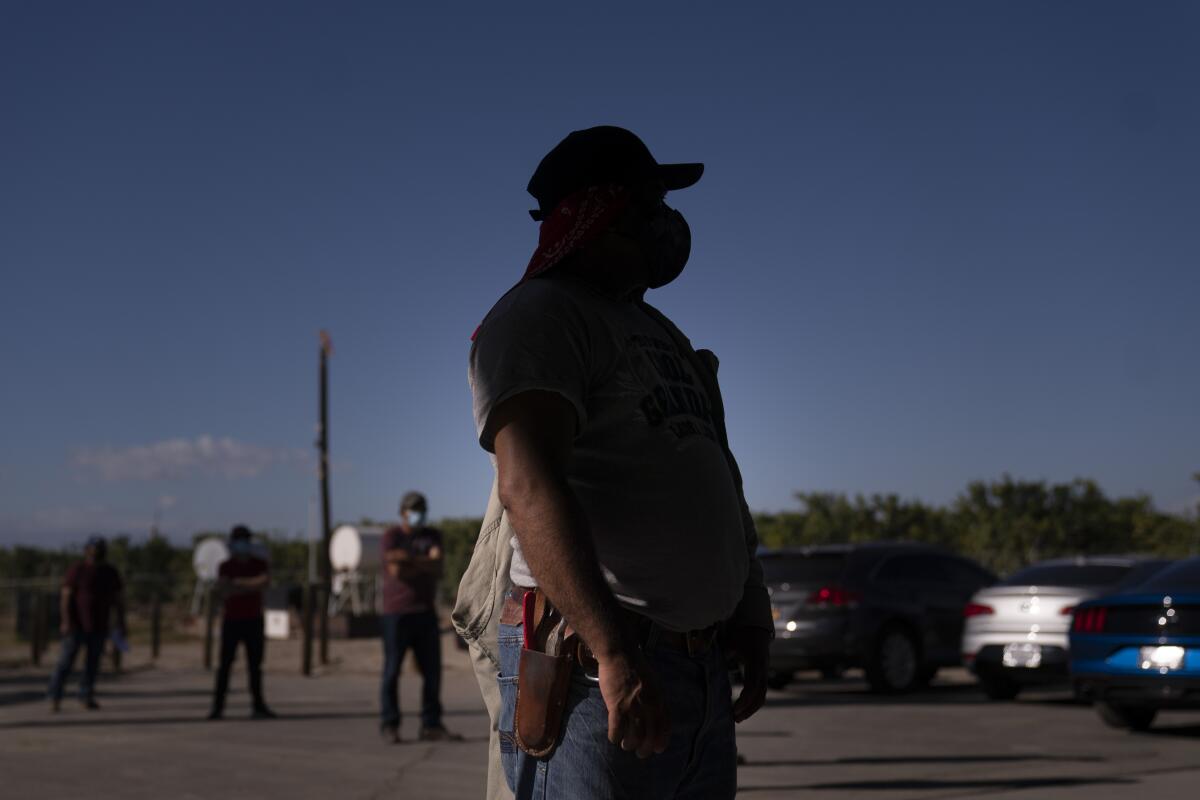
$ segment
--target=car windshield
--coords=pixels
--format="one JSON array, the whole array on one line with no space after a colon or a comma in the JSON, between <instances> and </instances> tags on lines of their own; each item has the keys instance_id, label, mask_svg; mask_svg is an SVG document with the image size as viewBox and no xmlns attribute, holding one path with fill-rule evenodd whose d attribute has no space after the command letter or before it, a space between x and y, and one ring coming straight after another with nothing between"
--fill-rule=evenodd
<instances>
[{"instance_id":1,"label":"car windshield","mask_svg":"<svg viewBox=\"0 0 1200 800\"><path fill-rule=\"evenodd\" d=\"M1136 587L1136 591L1157 591L1190 592L1200 593L1200 558L1180 562L1157 573L1144 583Z\"/></svg>"},{"instance_id":2,"label":"car windshield","mask_svg":"<svg viewBox=\"0 0 1200 800\"><path fill-rule=\"evenodd\" d=\"M999 586L1028 586L1101 587L1118 583L1129 573L1133 565L1105 564L1041 564L1022 569L1000 582Z\"/></svg>"},{"instance_id":3,"label":"car windshield","mask_svg":"<svg viewBox=\"0 0 1200 800\"><path fill-rule=\"evenodd\" d=\"M767 584L775 585L788 584L816 584L837 580L841 575L845 565L846 557L845 553L815 553L813 554L784 554L766 555L761 558Z\"/></svg>"}]
</instances>

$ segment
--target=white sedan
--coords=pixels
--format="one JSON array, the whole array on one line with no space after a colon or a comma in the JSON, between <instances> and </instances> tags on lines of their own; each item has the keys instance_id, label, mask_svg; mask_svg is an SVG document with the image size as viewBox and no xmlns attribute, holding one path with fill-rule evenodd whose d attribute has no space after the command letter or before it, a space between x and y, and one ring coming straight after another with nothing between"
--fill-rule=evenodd
<instances>
[{"instance_id":1,"label":"white sedan","mask_svg":"<svg viewBox=\"0 0 1200 800\"><path fill-rule=\"evenodd\" d=\"M1091 556L1040 562L1020 570L994 586L979 591L964 610L963 660L978 678L988 697L995 700L1014 699L1027 684L1064 682L1068 675L1068 635L1075 606L1091 598L1142 582L1170 562L1164 560L1119 556Z\"/></svg>"}]
</instances>

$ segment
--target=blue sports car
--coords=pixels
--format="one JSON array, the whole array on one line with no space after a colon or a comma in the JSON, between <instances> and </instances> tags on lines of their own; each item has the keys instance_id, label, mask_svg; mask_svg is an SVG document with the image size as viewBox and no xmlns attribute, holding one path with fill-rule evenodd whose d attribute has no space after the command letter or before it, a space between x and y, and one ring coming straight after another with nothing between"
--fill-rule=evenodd
<instances>
[{"instance_id":1,"label":"blue sports car","mask_svg":"<svg viewBox=\"0 0 1200 800\"><path fill-rule=\"evenodd\" d=\"M1115 727L1140 730L1148 729L1160 709L1200 708L1200 558L1191 558L1166 568L1144 583L1124 593L1106 596L1080 604L1074 611L1070 641L1070 668L1075 686L1081 695L1094 700L1102 720Z\"/></svg>"}]
</instances>

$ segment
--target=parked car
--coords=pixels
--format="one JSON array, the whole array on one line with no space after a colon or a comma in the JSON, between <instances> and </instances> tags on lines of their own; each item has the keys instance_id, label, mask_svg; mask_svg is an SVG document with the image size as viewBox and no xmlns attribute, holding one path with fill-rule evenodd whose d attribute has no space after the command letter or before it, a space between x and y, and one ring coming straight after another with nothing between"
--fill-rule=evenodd
<instances>
[{"instance_id":1,"label":"parked car","mask_svg":"<svg viewBox=\"0 0 1200 800\"><path fill-rule=\"evenodd\" d=\"M1125 593L1104 596L1079 605L1075 610L1070 636L1070 672L1079 694L1094 700L1098 713L1111 726L1142 731L1150 726L1161 709L1200 709L1200 558L1191 558L1168 567Z\"/></svg>"},{"instance_id":2,"label":"parked car","mask_svg":"<svg viewBox=\"0 0 1200 800\"><path fill-rule=\"evenodd\" d=\"M776 550L761 555L772 603L776 634L771 650L771 686L778 688L787 683L798 669L817 669L830 678L848 667L862 667L873 690L884 692L904 692L930 680L939 668L960 663L964 607L976 590L995 582L995 576L975 562L932 546L901 543L869 543Z\"/></svg>"},{"instance_id":3,"label":"parked car","mask_svg":"<svg viewBox=\"0 0 1200 800\"><path fill-rule=\"evenodd\" d=\"M988 698L1006 700L1015 698L1024 686L1037 683L1065 682L1068 678L1068 634L1074 608L1080 603L1100 595L1119 591L1122 586L1139 583L1168 564L1167 560L1116 556L1104 556L1044 561L1019 570L996 585L982 590L974 596L964 610L966 621L963 643L963 661L976 675Z\"/></svg>"}]
</instances>

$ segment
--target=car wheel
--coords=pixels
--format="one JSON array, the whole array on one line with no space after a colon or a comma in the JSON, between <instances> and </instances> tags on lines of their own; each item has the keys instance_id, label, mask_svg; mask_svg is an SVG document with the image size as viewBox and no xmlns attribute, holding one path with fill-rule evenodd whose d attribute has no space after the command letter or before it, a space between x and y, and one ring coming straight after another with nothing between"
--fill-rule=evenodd
<instances>
[{"instance_id":1,"label":"car wheel","mask_svg":"<svg viewBox=\"0 0 1200 800\"><path fill-rule=\"evenodd\" d=\"M819 671L822 678L826 680L839 680L844 676L845 670L844 666L840 664L828 664L820 667Z\"/></svg>"},{"instance_id":2,"label":"car wheel","mask_svg":"<svg viewBox=\"0 0 1200 800\"><path fill-rule=\"evenodd\" d=\"M766 684L769 689L776 690L780 690L786 687L793 681L794 675L791 671L771 671L766 680Z\"/></svg>"},{"instance_id":3,"label":"car wheel","mask_svg":"<svg viewBox=\"0 0 1200 800\"><path fill-rule=\"evenodd\" d=\"M1102 720L1111 727L1139 731L1144 731L1151 726L1157 714L1157 709L1152 708L1121 706L1105 702L1097 702L1096 707Z\"/></svg>"},{"instance_id":4,"label":"car wheel","mask_svg":"<svg viewBox=\"0 0 1200 800\"><path fill-rule=\"evenodd\" d=\"M995 701L1007 701L1014 700L1020 692L1020 685L1014 681L1004 678L995 677L980 680L984 692L989 699Z\"/></svg>"},{"instance_id":5,"label":"car wheel","mask_svg":"<svg viewBox=\"0 0 1200 800\"><path fill-rule=\"evenodd\" d=\"M867 679L872 689L877 692L888 693L900 693L911 691L918 682L921 669L919 650L914 637L903 627L893 626L884 630L867 662L865 670Z\"/></svg>"}]
</instances>

